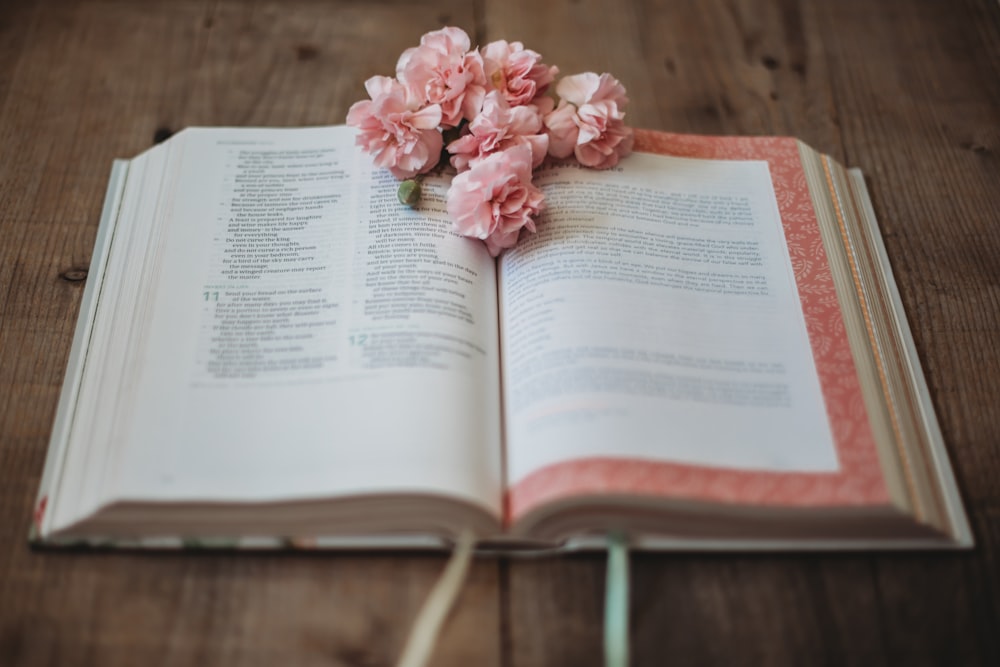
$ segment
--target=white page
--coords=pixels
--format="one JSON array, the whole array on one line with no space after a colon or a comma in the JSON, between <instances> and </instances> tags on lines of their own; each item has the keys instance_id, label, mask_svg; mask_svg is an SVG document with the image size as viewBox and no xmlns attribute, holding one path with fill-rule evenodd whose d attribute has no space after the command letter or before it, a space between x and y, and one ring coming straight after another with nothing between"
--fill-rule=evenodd
<instances>
[{"instance_id":1,"label":"white page","mask_svg":"<svg viewBox=\"0 0 1000 667\"><path fill-rule=\"evenodd\" d=\"M111 497L135 499L271 500L404 491L439 493L461 497L500 513L499 396L495 266L482 245L449 232L439 184L429 183L424 213L412 212L395 201L396 181L353 146L354 131L342 127L292 130L191 129L178 136L177 185L165 217L161 250L148 302L148 330L134 394L120 419L117 465L109 484Z\"/></svg>"},{"instance_id":2,"label":"white page","mask_svg":"<svg viewBox=\"0 0 1000 667\"><path fill-rule=\"evenodd\" d=\"M837 461L768 169L765 162L712 161L634 154L614 170L598 172L564 165L542 172L535 178L547 195L547 212L540 221L538 233L504 256L500 267L508 480L512 485L545 465L582 457L623 457L725 468L783 471L829 471L837 469Z\"/></svg>"}]
</instances>

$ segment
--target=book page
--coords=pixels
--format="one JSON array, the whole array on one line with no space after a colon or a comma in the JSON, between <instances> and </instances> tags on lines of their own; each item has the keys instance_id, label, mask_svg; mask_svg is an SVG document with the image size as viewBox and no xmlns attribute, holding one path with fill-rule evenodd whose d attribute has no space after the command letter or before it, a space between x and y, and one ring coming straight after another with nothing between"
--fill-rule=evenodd
<instances>
[{"instance_id":1,"label":"book page","mask_svg":"<svg viewBox=\"0 0 1000 667\"><path fill-rule=\"evenodd\" d=\"M444 183L427 182L421 211L411 211L396 201L397 181L354 147L354 131L343 127L294 130L189 130L175 138L178 156L170 167L176 183L163 208L158 256L145 270L154 276L140 320L145 328L135 390L118 414L116 465L110 483L114 497L133 499L281 500L355 494L412 492L454 495L499 513L500 491L499 405L495 265L481 244L453 235L444 208Z\"/></svg>"},{"instance_id":2,"label":"book page","mask_svg":"<svg viewBox=\"0 0 1000 667\"><path fill-rule=\"evenodd\" d=\"M767 164L763 162L697 160L636 153L614 170L598 172L560 165L536 177L547 196L547 209L534 234L501 261L502 333L508 481L512 486L547 465L589 457L664 461L711 468L789 472L829 472L839 468Z\"/></svg>"}]
</instances>

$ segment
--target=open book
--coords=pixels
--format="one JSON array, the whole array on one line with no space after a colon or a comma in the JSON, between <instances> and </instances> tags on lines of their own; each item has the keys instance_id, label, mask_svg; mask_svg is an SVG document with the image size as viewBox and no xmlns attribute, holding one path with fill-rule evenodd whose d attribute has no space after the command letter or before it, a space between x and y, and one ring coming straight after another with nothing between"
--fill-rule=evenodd
<instances>
[{"instance_id":1,"label":"open book","mask_svg":"<svg viewBox=\"0 0 1000 667\"><path fill-rule=\"evenodd\" d=\"M968 546L972 540L862 178L792 138L721 138L637 132L637 152L608 172L552 163L535 175L548 201L535 233L495 261L480 242L453 235L444 208L445 179L429 177L417 211L396 203L397 182L354 147L353 129L333 127L298 129L190 129L114 168L39 495L33 538L42 543L376 546L441 546L466 529L487 545L577 548L600 544L608 530L627 532L635 548L834 548Z\"/></svg>"}]
</instances>

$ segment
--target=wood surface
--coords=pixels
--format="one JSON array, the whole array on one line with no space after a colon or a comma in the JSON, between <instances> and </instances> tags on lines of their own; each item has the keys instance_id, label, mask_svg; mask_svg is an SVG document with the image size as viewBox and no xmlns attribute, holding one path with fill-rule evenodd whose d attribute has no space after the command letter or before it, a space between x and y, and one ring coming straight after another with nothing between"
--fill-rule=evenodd
<instances>
[{"instance_id":1,"label":"wood surface","mask_svg":"<svg viewBox=\"0 0 1000 667\"><path fill-rule=\"evenodd\" d=\"M633 559L631 639L634 665L745 664L1000 664L1000 7L997 2L735 0L598 2L594 0L350 1L54 0L0 3L0 665L392 665L420 604L444 564L443 557L396 554L242 554L33 552L26 538L112 158L133 156L173 131L192 125L286 126L340 123L370 75L392 72L397 55L424 32L447 24L463 26L479 44L498 38L523 41L565 72L610 70L630 90L629 124L680 132L793 135L864 171L977 542L972 553L637 555ZM517 667L600 664L604 558L589 556L538 560L479 558L435 652L433 664Z\"/></svg>"}]
</instances>

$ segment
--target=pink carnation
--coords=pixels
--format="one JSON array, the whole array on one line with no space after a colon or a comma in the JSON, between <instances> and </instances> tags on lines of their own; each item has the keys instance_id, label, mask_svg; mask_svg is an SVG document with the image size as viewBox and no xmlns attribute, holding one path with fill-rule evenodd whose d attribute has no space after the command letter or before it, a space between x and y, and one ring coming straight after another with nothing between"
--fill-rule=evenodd
<instances>
[{"instance_id":1,"label":"pink carnation","mask_svg":"<svg viewBox=\"0 0 1000 667\"><path fill-rule=\"evenodd\" d=\"M537 107L533 105L520 106L511 108L499 91L492 91L485 96L482 110L469 124L464 135L447 145L448 152L452 154L451 163L457 170L462 171L474 165L488 155L518 145L527 145L531 151L533 168L539 166L544 159L548 150L548 136L542 132L542 116Z\"/></svg>"},{"instance_id":2,"label":"pink carnation","mask_svg":"<svg viewBox=\"0 0 1000 667\"><path fill-rule=\"evenodd\" d=\"M558 67L542 65L540 53L530 50L526 50L520 42L509 43L503 40L499 40L486 45L482 50L485 74L496 90L500 91L511 106L519 106L528 104L544 94L558 72Z\"/></svg>"},{"instance_id":3,"label":"pink carnation","mask_svg":"<svg viewBox=\"0 0 1000 667\"><path fill-rule=\"evenodd\" d=\"M532 184L532 155L528 145L516 145L506 150L491 154L475 164L470 169L455 176L448 194L447 209L455 230L460 234L485 240L487 248L492 256L497 256L503 249L515 246L522 227L534 232L535 226L532 217L539 213L544 199L543 193Z\"/></svg>"},{"instance_id":4,"label":"pink carnation","mask_svg":"<svg viewBox=\"0 0 1000 667\"><path fill-rule=\"evenodd\" d=\"M423 103L441 105L443 127L457 126L463 118L472 119L480 109L486 89L486 82L482 58L478 51L470 51L470 39L463 30L451 26L423 35L420 46L407 49L400 57L396 65L397 78L411 94Z\"/></svg>"},{"instance_id":5,"label":"pink carnation","mask_svg":"<svg viewBox=\"0 0 1000 667\"><path fill-rule=\"evenodd\" d=\"M558 158L567 158L573 153L582 165L598 169L610 168L631 152L634 138L632 129L625 126L623 108L628 102L624 87L608 73L600 75L590 72L563 78L557 86L556 92L562 98L557 108L545 116L544 123L550 136L549 153Z\"/></svg>"},{"instance_id":6,"label":"pink carnation","mask_svg":"<svg viewBox=\"0 0 1000 667\"><path fill-rule=\"evenodd\" d=\"M405 88L393 79L376 75L364 83L372 100L361 100L350 107L346 122L360 130L356 143L374 156L374 163L378 166L387 168L398 178L408 178L433 168L439 160L443 142L442 136L437 127L441 120L441 107L435 104L418 109L414 104L408 102Z\"/></svg>"}]
</instances>

